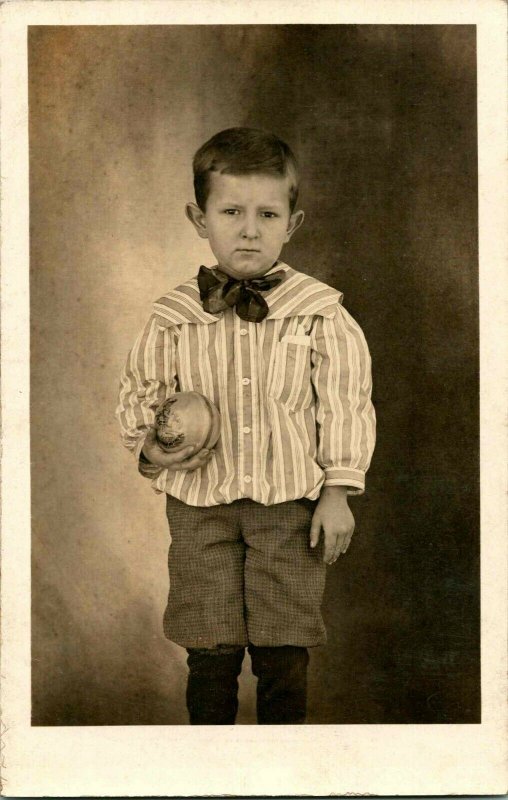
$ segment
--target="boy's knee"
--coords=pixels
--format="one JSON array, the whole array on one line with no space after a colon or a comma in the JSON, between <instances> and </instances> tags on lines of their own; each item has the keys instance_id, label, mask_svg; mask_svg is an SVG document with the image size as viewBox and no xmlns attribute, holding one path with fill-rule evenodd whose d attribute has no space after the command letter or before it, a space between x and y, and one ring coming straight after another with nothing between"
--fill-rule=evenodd
<instances>
[{"instance_id":1,"label":"boy's knee","mask_svg":"<svg viewBox=\"0 0 508 800\"><path fill-rule=\"evenodd\" d=\"M217 655L228 655L241 652L245 650L244 645L227 645L219 644L214 647L208 648L187 648L188 655L195 654L199 654L204 656L208 655L212 656Z\"/></svg>"},{"instance_id":2,"label":"boy's knee","mask_svg":"<svg viewBox=\"0 0 508 800\"><path fill-rule=\"evenodd\" d=\"M237 677L240 673L245 653L245 646L235 645L218 645L211 648L187 648L188 657L187 662L191 677L206 674L215 681L225 679L232 677Z\"/></svg>"},{"instance_id":3,"label":"boy's knee","mask_svg":"<svg viewBox=\"0 0 508 800\"><path fill-rule=\"evenodd\" d=\"M285 672L290 671L305 672L309 661L309 655L306 647L293 646L289 645L280 646L266 647L249 644L248 650L251 657L253 674L259 677L259 673L270 672Z\"/></svg>"}]
</instances>

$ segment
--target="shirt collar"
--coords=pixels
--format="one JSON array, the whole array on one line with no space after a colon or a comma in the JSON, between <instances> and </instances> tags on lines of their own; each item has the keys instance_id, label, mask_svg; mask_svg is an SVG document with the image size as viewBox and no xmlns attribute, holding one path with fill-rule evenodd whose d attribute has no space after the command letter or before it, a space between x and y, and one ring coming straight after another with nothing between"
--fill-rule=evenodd
<instances>
[{"instance_id":1,"label":"shirt collar","mask_svg":"<svg viewBox=\"0 0 508 800\"><path fill-rule=\"evenodd\" d=\"M279 261L266 274L282 269L286 273L283 281L264 295L269 303L269 312L266 319L278 319L294 316L317 315L325 317L334 317L337 305L342 302L342 293L308 275L299 272ZM203 324L215 323L222 317L222 313L212 314L205 312L202 306L196 276L185 283L173 289L154 303L154 312L162 326L186 323Z\"/></svg>"}]
</instances>

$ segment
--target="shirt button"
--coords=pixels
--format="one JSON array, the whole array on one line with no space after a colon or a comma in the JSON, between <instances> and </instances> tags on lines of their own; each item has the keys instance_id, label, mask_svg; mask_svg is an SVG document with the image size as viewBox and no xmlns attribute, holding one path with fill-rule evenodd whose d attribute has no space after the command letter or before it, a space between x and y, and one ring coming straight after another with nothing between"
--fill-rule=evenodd
<instances>
[{"instance_id":1,"label":"shirt button","mask_svg":"<svg viewBox=\"0 0 508 800\"><path fill-rule=\"evenodd\" d=\"M243 428L243 433L248 434L251 432L251 428L247 426L246 426L244 427Z\"/></svg>"},{"instance_id":2,"label":"shirt button","mask_svg":"<svg viewBox=\"0 0 508 800\"><path fill-rule=\"evenodd\" d=\"M240 335L243 336L247 335L248 332L247 329L243 329L243 327L240 331Z\"/></svg>"},{"instance_id":3,"label":"shirt button","mask_svg":"<svg viewBox=\"0 0 508 800\"><path fill-rule=\"evenodd\" d=\"M245 475L244 478L244 482L246 483L250 483L252 481L252 477L249 475Z\"/></svg>"},{"instance_id":4,"label":"shirt button","mask_svg":"<svg viewBox=\"0 0 508 800\"><path fill-rule=\"evenodd\" d=\"M245 377L242 380L242 384L246 386L250 384L251 380L249 378Z\"/></svg>"}]
</instances>

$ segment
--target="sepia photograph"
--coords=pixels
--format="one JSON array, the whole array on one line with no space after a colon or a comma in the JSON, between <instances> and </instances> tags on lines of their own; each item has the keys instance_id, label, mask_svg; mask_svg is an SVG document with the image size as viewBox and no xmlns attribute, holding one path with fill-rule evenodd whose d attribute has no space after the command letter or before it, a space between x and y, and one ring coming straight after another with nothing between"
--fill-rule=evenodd
<instances>
[{"instance_id":1,"label":"sepia photograph","mask_svg":"<svg viewBox=\"0 0 508 800\"><path fill-rule=\"evenodd\" d=\"M245 660L238 723L254 724L256 693L271 723L469 723L481 721L479 629L478 258L475 26L319 25L30 27L29 34L31 373L33 572L33 725L186 724L185 684L204 706L202 724L234 723L235 688L246 646L261 675ZM162 401L182 391L165 423L167 439L142 447ZM210 415L194 394L209 399L219 411L218 438L204 456ZM275 283L258 290L245 284L246 300L226 305L234 281L270 279ZM270 307L266 319L256 319L258 293ZM220 271L200 274L201 262ZM304 685L308 671L307 718Z\"/></svg>"},{"instance_id":2,"label":"sepia photograph","mask_svg":"<svg viewBox=\"0 0 508 800\"><path fill-rule=\"evenodd\" d=\"M294 753L314 737L330 755L349 738L398 735L412 753L411 738L436 733L430 756L447 737L493 735L482 612L486 607L480 557L485 557L481 401L482 222L479 27L473 19L380 19L277 15L217 15L205 20L191 11L149 19L149 11L174 4L132 3L110 21L86 13L26 20L26 328L3 339L24 352L28 389L23 396L29 416L27 488L29 579L27 638L24 719L34 736L75 736L93 753L103 738L119 747L139 736L159 737L158 746L140 745L136 770L171 741L199 760L213 742L268 748L281 736ZM373 783L352 753L347 784L294 778L300 792L465 793L462 784L417 772ZM239 781L201 778L210 793L289 793L293 785L267 771L258 785L250 779L251 764ZM166 783L144 777L131 791L171 794ZM60 795L93 792L85 779L58 787ZM187 774L174 784L176 793L201 793ZM126 793L106 780L99 784L102 794ZM9 795L9 752L6 748L4 786ZM50 779L33 783L52 796ZM479 786L473 767L468 786Z\"/></svg>"}]
</instances>

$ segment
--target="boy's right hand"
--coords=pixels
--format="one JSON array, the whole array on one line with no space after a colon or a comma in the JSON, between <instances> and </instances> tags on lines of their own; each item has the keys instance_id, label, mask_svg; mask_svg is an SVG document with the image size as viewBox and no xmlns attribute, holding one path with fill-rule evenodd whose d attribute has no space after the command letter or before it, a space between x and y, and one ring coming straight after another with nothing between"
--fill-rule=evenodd
<instances>
[{"instance_id":1,"label":"boy's right hand","mask_svg":"<svg viewBox=\"0 0 508 800\"><path fill-rule=\"evenodd\" d=\"M203 449L191 456L193 450L192 446L183 449L175 453L169 453L161 448L156 438L156 431L154 427L149 427L142 451L145 458L153 465L167 469L171 471L186 470L193 470L203 467L208 461L213 451Z\"/></svg>"}]
</instances>

